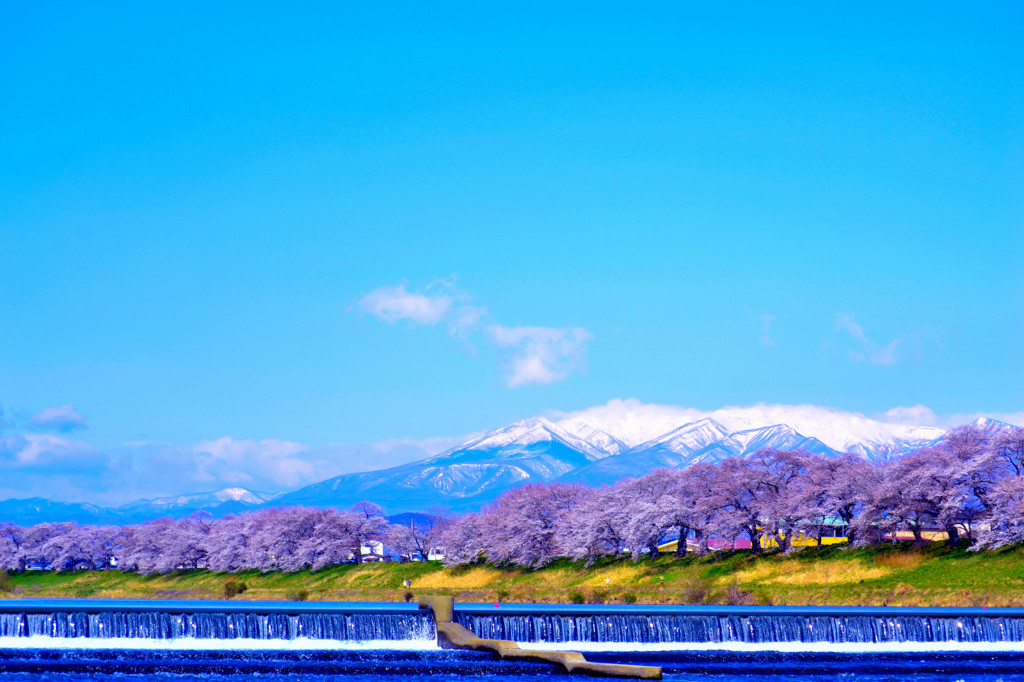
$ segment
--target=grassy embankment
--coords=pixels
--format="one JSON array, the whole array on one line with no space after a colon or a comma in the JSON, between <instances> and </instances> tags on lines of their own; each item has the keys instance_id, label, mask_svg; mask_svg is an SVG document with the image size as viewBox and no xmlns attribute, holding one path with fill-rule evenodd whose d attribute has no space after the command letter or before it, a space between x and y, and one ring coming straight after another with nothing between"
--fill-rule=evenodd
<instances>
[{"instance_id":1,"label":"grassy embankment","mask_svg":"<svg viewBox=\"0 0 1024 682\"><path fill-rule=\"evenodd\" d=\"M190 571L154 577L114 571L74 572L33 572L11 575L3 597L149 598L222 599L228 581L244 582L247 589L234 599L245 600L403 601L418 593L448 593L460 601L481 602L711 604L971 606L1024 606L1024 553L1019 549L978 553L936 545L924 548L843 549L839 548L808 549L789 556L773 554L755 558L744 552L720 553L704 558L666 556L634 563L627 559L605 559L589 567L577 563L559 562L538 570L513 570L477 565L448 569L434 563L344 565L321 571L288 574L249 572L231 574ZM405 580L412 580L412 588L402 587Z\"/></svg>"}]
</instances>

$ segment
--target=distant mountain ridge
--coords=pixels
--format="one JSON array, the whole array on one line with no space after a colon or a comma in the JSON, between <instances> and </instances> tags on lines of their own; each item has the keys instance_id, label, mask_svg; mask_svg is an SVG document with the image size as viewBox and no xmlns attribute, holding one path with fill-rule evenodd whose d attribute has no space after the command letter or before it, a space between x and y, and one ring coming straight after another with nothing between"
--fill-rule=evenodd
<instances>
[{"instance_id":1,"label":"distant mountain ridge","mask_svg":"<svg viewBox=\"0 0 1024 682\"><path fill-rule=\"evenodd\" d=\"M625 427L575 415L556 421L542 417L520 421L476 437L457 447L419 461L382 470L342 475L283 494L257 493L240 488L138 501L112 509L92 505L53 502L41 499L0 501L0 522L30 523L71 520L87 523L133 523L163 516L181 517L200 510L217 516L270 506L295 505L347 508L361 499L376 502L392 514L427 511L437 507L460 513L480 507L515 485L552 481L581 482L590 485L610 484L622 478L640 476L657 467L685 467L697 462L717 462L729 456L747 457L763 448L790 450L800 448L829 457L850 451L870 459L884 458L933 445L941 439L946 431L934 427L891 424L845 413L803 416L798 420L810 433L778 420L777 407L725 409L654 434L663 422L634 420ZM978 420L994 429L1009 426L993 420Z\"/></svg>"},{"instance_id":2,"label":"distant mountain ridge","mask_svg":"<svg viewBox=\"0 0 1024 682\"><path fill-rule=\"evenodd\" d=\"M204 512L217 516L249 511L263 505L279 495L251 491L241 488L234 487L204 493L138 500L116 507L103 507L86 503L55 502L44 498L10 499L0 501L0 523L8 522L20 525L32 525L37 523L74 521L82 524L111 525L131 524L166 516L178 518L197 512Z\"/></svg>"}]
</instances>

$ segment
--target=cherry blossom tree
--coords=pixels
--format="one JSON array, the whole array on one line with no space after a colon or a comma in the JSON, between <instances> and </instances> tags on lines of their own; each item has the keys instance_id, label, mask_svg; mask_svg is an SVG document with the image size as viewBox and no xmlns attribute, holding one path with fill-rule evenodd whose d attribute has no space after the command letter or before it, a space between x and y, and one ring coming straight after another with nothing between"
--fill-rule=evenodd
<instances>
[{"instance_id":1,"label":"cherry blossom tree","mask_svg":"<svg viewBox=\"0 0 1024 682\"><path fill-rule=\"evenodd\" d=\"M489 531L485 526L486 520L478 513L470 513L453 519L442 528L439 541L444 553L444 563L449 566L471 563L486 558L487 542L487 535Z\"/></svg>"},{"instance_id":2,"label":"cherry blossom tree","mask_svg":"<svg viewBox=\"0 0 1024 682\"><path fill-rule=\"evenodd\" d=\"M1005 478L994 485L991 491L992 514L987 518L987 523L977 532L977 544L971 549L996 549L1007 546L1024 544L1024 476L1013 476Z\"/></svg>"},{"instance_id":3,"label":"cherry blossom tree","mask_svg":"<svg viewBox=\"0 0 1024 682\"><path fill-rule=\"evenodd\" d=\"M171 519L160 519L140 525L124 542L123 566L144 573L165 573L183 569L204 568L207 556L205 538L212 524L208 515L195 514L189 517L175 521Z\"/></svg>"},{"instance_id":4,"label":"cherry blossom tree","mask_svg":"<svg viewBox=\"0 0 1024 682\"><path fill-rule=\"evenodd\" d=\"M571 485L554 483L546 485L527 484L508 491L481 512L480 519L486 534L483 538L484 553L490 562L498 564L506 563L528 567L542 566L559 556L563 556L560 534L563 530L563 525L572 512L579 507L586 495L584 488L577 484Z\"/></svg>"},{"instance_id":5,"label":"cherry blossom tree","mask_svg":"<svg viewBox=\"0 0 1024 682\"><path fill-rule=\"evenodd\" d=\"M362 548L370 541L382 541L387 537L388 523L381 507L371 502L362 501L355 504L352 509L353 519L352 533L355 546L356 563L362 563L363 559Z\"/></svg>"},{"instance_id":6,"label":"cherry blossom tree","mask_svg":"<svg viewBox=\"0 0 1024 682\"><path fill-rule=\"evenodd\" d=\"M14 524L5 523L0 525L0 569L11 571L25 570L25 556L21 549L24 542L24 529Z\"/></svg>"},{"instance_id":7,"label":"cherry blossom tree","mask_svg":"<svg viewBox=\"0 0 1024 682\"><path fill-rule=\"evenodd\" d=\"M720 468L709 463L696 463L681 471L680 485L676 492L677 497L676 520L680 530L680 538L676 554L683 557L687 550L687 537L692 532L696 544L695 553L699 555L707 554L709 550L709 541L719 515L723 510L724 498L716 493L722 485L721 479L723 475Z\"/></svg>"},{"instance_id":8,"label":"cherry blossom tree","mask_svg":"<svg viewBox=\"0 0 1024 682\"><path fill-rule=\"evenodd\" d=\"M210 570L234 572L248 568L263 568L253 565L252 548L255 514L241 516L229 515L214 522L203 540L203 548L207 556L207 566Z\"/></svg>"},{"instance_id":9,"label":"cherry blossom tree","mask_svg":"<svg viewBox=\"0 0 1024 682\"><path fill-rule=\"evenodd\" d=\"M404 556L411 558L419 557L424 560L429 556L431 549L437 547L444 525L450 520L447 514L436 510L427 515L425 522L413 518L406 524L393 524L388 527L388 542Z\"/></svg>"},{"instance_id":10,"label":"cherry blossom tree","mask_svg":"<svg viewBox=\"0 0 1024 682\"><path fill-rule=\"evenodd\" d=\"M1013 427L1002 430L991 439L989 450L996 462L998 468L1004 476L1015 477L1024 476L1024 427Z\"/></svg>"},{"instance_id":11,"label":"cherry blossom tree","mask_svg":"<svg viewBox=\"0 0 1024 682\"><path fill-rule=\"evenodd\" d=\"M681 470L662 468L653 471L637 479L626 481L621 487L620 497L624 498L622 505L628 512L625 538L635 561L645 554L654 557L658 554L660 545L664 543L673 532L678 534L680 542L684 544L689 528L681 513L680 497L683 475Z\"/></svg>"},{"instance_id":12,"label":"cherry blossom tree","mask_svg":"<svg viewBox=\"0 0 1024 682\"><path fill-rule=\"evenodd\" d=\"M623 485L616 485L583 491L577 505L566 512L560 523L558 544L563 555L578 560L585 560L588 564L601 555L619 555L627 545L628 525L631 517L630 500L624 497Z\"/></svg>"},{"instance_id":13,"label":"cherry blossom tree","mask_svg":"<svg viewBox=\"0 0 1024 682\"><path fill-rule=\"evenodd\" d=\"M829 523L841 522L846 536L851 543L854 539L853 520L862 504L871 472L871 464L857 455L848 453L837 457L812 456L805 458L802 476L795 482L793 493L798 516L802 519L805 527L812 529L811 536L816 539L816 543L820 548L824 531Z\"/></svg>"},{"instance_id":14,"label":"cherry blossom tree","mask_svg":"<svg viewBox=\"0 0 1024 682\"><path fill-rule=\"evenodd\" d=\"M316 572L327 566L355 560L360 550L355 531L364 521L358 514L341 512L331 509L326 510L317 510L314 515L314 528L312 534L300 544L300 550L304 561Z\"/></svg>"}]
</instances>

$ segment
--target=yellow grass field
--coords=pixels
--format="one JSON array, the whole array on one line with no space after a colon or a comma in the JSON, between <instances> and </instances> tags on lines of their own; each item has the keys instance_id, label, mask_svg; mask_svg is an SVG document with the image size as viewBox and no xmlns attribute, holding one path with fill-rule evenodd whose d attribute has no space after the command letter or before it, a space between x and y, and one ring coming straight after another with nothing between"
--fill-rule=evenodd
<instances>
[{"instance_id":1,"label":"yellow grass field","mask_svg":"<svg viewBox=\"0 0 1024 682\"><path fill-rule=\"evenodd\" d=\"M12 575L0 587L1 598L57 597L222 599L228 582L244 583L247 589L233 598L244 600L404 601L424 592L451 594L461 601L482 602L703 604L735 603L797 605L1024 606L1024 552L1018 549L979 553L949 549L937 543L925 548L883 546L876 549L833 547L801 549L785 556L776 552L753 558L748 552L721 552L703 558L663 555L654 560L603 559L590 566L561 560L538 570L499 568L481 564L450 569L436 563L344 565L313 573L306 571L291 574L248 572L238 574L186 571L168 575L144 576L116 571L49 572L33 571Z\"/></svg>"}]
</instances>

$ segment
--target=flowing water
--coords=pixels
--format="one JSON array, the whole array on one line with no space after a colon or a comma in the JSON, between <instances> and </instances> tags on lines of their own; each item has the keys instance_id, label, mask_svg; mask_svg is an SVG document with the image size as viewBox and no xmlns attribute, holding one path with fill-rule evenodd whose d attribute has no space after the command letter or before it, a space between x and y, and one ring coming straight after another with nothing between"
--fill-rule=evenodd
<instances>
[{"instance_id":1,"label":"flowing water","mask_svg":"<svg viewBox=\"0 0 1024 682\"><path fill-rule=\"evenodd\" d=\"M407 604L298 604L259 602L128 602L0 600L0 682L233 681L404 682L481 679L497 682L520 682L564 676L546 663L502 662L485 653L439 650L431 616ZM755 680L849 680L853 682L1024 682L1024 610L747 608L715 607L584 607L526 605L459 605L455 619L481 636L517 640L524 646L586 651L591 660L663 666L666 680L749 682Z\"/></svg>"}]
</instances>

